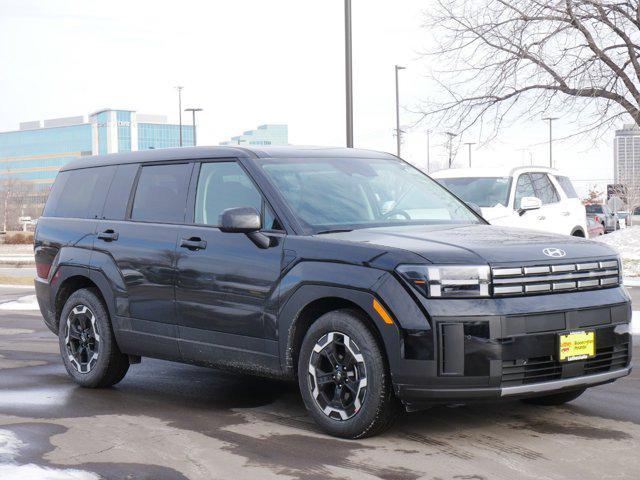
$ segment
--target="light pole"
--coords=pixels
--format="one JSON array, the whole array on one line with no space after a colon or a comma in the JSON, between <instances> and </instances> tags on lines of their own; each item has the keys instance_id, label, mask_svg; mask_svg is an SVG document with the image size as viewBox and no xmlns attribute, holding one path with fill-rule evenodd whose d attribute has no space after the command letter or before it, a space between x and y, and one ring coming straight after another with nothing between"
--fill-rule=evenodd
<instances>
[{"instance_id":1,"label":"light pole","mask_svg":"<svg viewBox=\"0 0 640 480\"><path fill-rule=\"evenodd\" d=\"M178 92L179 114L179 146L181 147L183 146L182 129L182 101L181 94L183 87L181 86L177 86L176 88Z\"/></svg>"},{"instance_id":2,"label":"light pole","mask_svg":"<svg viewBox=\"0 0 640 480\"><path fill-rule=\"evenodd\" d=\"M467 142L464 144L468 146L468 153L469 167L473 166L472 165L472 153L471 146L477 144L474 142Z\"/></svg>"},{"instance_id":3,"label":"light pole","mask_svg":"<svg viewBox=\"0 0 640 480\"><path fill-rule=\"evenodd\" d=\"M196 112L200 112L204 110L201 108L188 108L184 110L192 112L192 118L193 138L193 145L197 147L196 128Z\"/></svg>"},{"instance_id":4,"label":"light pole","mask_svg":"<svg viewBox=\"0 0 640 480\"><path fill-rule=\"evenodd\" d=\"M558 117L546 117L542 119L549 122L549 164L550 168L553 168L553 153L552 149L553 135L552 125L553 121L558 119Z\"/></svg>"},{"instance_id":5,"label":"light pole","mask_svg":"<svg viewBox=\"0 0 640 480\"><path fill-rule=\"evenodd\" d=\"M346 92L346 142L348 148L353 148L354 144L353 139L353 92L352 61L352 41L351 0L345 0L345 70Z\"/></svg>"},{"instance_id":6,"label":"light pole","mask_svg":"<svg viewBox=\"0 0 640 480\"><path fill-rule=\"evenodd\" d=\"M448 164L448 168L452 168L452 159L453 161L452 154L452 142L453 138L457 136L457 134L450 132L445 132L445 133L448 137L449 160Z\"/></svg>"},{"instance_id":7,"label":"light pole","mask_svg":"<svg viewBox=\"0 0 640 480\"><path fill-rule=\"evenodd\" d=\"M401 155L401 131L400 124L399 89L399 77L398 72L406 68L406 67L395 65L395 82L396 114L396 126L397 148L397 156L400 157Z\"/></svg>"}]
</instances>

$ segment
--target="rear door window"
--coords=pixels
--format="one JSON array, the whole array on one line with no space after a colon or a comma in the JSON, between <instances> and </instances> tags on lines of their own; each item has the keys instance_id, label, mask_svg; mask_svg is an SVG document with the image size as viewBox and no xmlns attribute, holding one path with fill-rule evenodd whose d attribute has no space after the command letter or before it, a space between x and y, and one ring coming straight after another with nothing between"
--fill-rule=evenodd
<instances>
[{"instance_id":1,"label":"rear door window","mask_svg":"<svg viewBox=\"0 0 640 480\"><path fill-rule=\"evenodd\" d=\"M188 163L176 164L142 166L138 181L131 214L131 220L138 221L166 223L183 223L185 214L189 178L191 173L192 164Z\"/></svg>"},{"instance_id":2,"label":"rear door window","mask_svg":"<svg viewBox=\"0 0 640 480\"><path fill-rule=\"evenodd\" d=\"M97 218L101 216L107 193L115 171L115 166L104 166L59 172L44 211L43 216L73 218Z\"/></svg>"},{"instance_id":3,"label":"rear door window","mask_svg":"<svg viewBox=\"0 0 640 480\"><path fill-rule=\"evenodd\" d=\"M568 198L578 198L578 195L573 186L571 181L568 177L564 176L555 176L556 179L562 188Z\"/></svg>"},{"instance_id":4,"label":"rear door window","mask_svg":"<svg viewBox=\"0 0 640 480\"><path fill-rule=\"evenodd\" d=\"M546 173L530 173L530 176L536 191L536 196L541 200L543 204L549 204L559 202L560 198L555 188L548 177Z\"/></svg>"}]
</instances>

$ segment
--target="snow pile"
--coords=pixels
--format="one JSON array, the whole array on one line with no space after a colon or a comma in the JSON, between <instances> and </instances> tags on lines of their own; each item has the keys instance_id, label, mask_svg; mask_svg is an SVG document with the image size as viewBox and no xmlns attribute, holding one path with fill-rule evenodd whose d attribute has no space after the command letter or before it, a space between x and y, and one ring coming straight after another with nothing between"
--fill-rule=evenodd
<instances>
[{"instance_id":1,"label":"snow pile","mask_svg":"<svg viewBox=\"0 0 640 480\"><path fill-rule=\"evenodd\" d=\"M24 296L16 300L7 302L0 304L0 310L39 310L36 295L30 295Z\"/></svg>"},{"instance_id":2,"label":"snow pile","mask_svg":"<svg viewBox=\"0 0 640 480\"><path fill-rule=\"evenodd\" d=\"M624 275L628 277L640 277L640 226L633 226L605 235L598 237L596 240L607 244L615 248L619 253L622 259Z\"/></svg>"}]
</instances>

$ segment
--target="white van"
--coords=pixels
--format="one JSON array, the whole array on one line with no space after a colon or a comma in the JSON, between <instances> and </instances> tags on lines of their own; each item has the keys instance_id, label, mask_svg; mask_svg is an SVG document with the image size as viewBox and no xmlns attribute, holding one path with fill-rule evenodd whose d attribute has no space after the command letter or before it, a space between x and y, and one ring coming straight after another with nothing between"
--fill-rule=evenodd
<instances>
[{"instance_id":1,"label":"white van","mask_svg":"<svg viewBox=\"0 0 640 480\"><path fill-rule=\"evenodd\" d=\"M474 204L481 208L483 217L492 224L497 225L510 226L583 237L587 236L586 216L585 209L568 177L553 169L542 167L519 167L517 168L468 168L443 170L433 173L432 177L469 204Z\"/></svg>"}]
</instances>

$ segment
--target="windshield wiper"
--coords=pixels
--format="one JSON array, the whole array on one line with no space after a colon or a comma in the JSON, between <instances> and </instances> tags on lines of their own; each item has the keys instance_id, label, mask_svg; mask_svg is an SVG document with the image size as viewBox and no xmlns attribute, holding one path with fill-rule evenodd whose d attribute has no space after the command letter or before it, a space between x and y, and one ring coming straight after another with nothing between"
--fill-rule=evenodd
<instances>
[{"instance_id":1,"label":"windshield wiper","mask_svg":"<svg viewBox=\"0 0 640 480\"><path fill-rule=\"evenodd\" d=\"M339 233L350 232L354 230L352 229L331 229L329 230L323 230L316 233L317 234L322 234Z\"/></svg>"}]
</instances>

